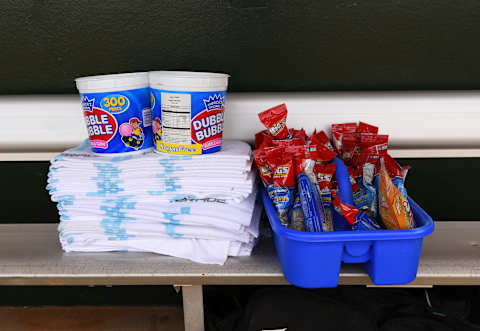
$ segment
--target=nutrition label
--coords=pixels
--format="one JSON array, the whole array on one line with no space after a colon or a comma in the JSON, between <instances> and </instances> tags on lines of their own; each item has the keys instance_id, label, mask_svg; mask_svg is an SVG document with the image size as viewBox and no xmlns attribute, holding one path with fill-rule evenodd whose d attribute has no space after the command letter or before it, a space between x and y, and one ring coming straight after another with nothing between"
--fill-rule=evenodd
<instances>
[{"instance_id":1,"label":"nutrition label","mask_svg":"<svg viewBox=\"0 0 480 331\"><path fill-rule=\"evenodd\" d=\"M143 123L144 127L152 126L151 125L152 121L152 113L151 108L146 108L142 110Z\"/></svg>"},{"instance_id":2,"label":"nutrition label","mask_svg":"<svg viewBox=\"0 0 480 331\"><path fill-rule=\"evenodd\" d=\"M166 143L183 144L191 144L191 95L189 94L162 92L161 95L161 118L163 130L162 131L162 141Z\"/></svg>"}]
</instances>

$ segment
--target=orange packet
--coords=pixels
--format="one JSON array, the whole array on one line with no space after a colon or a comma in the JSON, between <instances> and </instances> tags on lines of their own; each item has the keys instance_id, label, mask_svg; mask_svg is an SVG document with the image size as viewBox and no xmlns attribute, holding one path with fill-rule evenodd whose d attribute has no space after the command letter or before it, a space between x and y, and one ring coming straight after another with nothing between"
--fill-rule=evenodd
<instances>
[{"instance_id":1,"label":"orange packet","mask_svg":"<svg viewBox=\"0 0 480 331\"><path fill-rule=\"evenodd\" d=\"M393 183L387 171L382 158L381 161L381 168L379 174L379 190L378 194L379 198L379 212L382 220L387 229L411 229L415 227L415 222L407 198L403 196L396 186Z\"/></svg>"}]
</instances>

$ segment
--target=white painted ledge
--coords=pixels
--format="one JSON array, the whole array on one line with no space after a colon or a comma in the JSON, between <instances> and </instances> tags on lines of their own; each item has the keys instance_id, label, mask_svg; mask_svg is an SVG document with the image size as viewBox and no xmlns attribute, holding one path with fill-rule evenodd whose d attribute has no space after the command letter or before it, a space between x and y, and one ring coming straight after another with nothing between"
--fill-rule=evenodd
<instances>
[{"instance_id":1,"label":"white painted ledge","mask_svg":"<svg viewBox=\"0 0 480 331\"><path fill-rule=\"evenodd\" d=\"M382 133L387 133L391 136L390 143L392 149L399 150L397 157L407 157L411 154L420 155L434 151L444 155L478 156L480 148L480 92L394 92L382 93L378 92L336 93L228 93L224 137L252 141L254 133L262 129L256 113L285 101L289 111L287 125L297 128L304 127L309 133L315 128L327 130L330 124L351 121L365 121L379 126ZM31 159L45 159L45 153L58 152L76 145L87 137L78 95L38 95L34 96L0 96L0 113L3 125L0 131L0 150L5 158L26 155L10 153L27 153Z\"/></svg>"}]
</instances>

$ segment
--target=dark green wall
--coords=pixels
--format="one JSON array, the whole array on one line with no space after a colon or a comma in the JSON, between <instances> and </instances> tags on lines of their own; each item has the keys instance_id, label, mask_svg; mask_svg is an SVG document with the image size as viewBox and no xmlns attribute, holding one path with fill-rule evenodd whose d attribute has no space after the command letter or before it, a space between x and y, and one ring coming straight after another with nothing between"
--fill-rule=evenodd
<instances>
[{"instance_id":1,"label":"dark green wall","mask_svg":"<svg viewBox=\"0 0 480 331\"><path fill-rule=\"evenodd\" d=\"M32 1L0 1L0 74L0 94L15 93L74 93L72 78L83 75L163 69L201 70L227 72L232 75L231 91L274 91L409 89L480 89L480 46L478 39L480 28L480 2L471 0L454 1L394 0L300 1L270 0L180 1L176 0L162 1L130 0L114 1Z\"/></svg>"}]
</instances>

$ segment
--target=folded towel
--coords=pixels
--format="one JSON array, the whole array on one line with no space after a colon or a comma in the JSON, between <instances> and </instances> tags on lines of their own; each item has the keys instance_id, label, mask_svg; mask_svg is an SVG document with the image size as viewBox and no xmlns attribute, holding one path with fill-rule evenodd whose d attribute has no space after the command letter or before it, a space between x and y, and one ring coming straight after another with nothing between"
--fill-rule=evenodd
<instances>
[{"instance_id":1,"label":"folded towel","mask_svg":"<svg viewBox=\"0 0 480 331\"><path fill-rule=\"evenodd\" d=\"M221 152L191 156L181 156L155 153L148 151L125 155L101 155L91 152L87 140L82 145L64 152L52 159L47 181L47 188L53 201L57 202L60 217L59 236L64 251L98 252L103 251L130 251L151 252L170 255L203 263L223 264L228 256L241 256L250 255L259 235L259 222L262 208L257 196L256 176L252 169L252 159L250 145L239 141L224 141Z\"/></svg>"}]
</instances>

